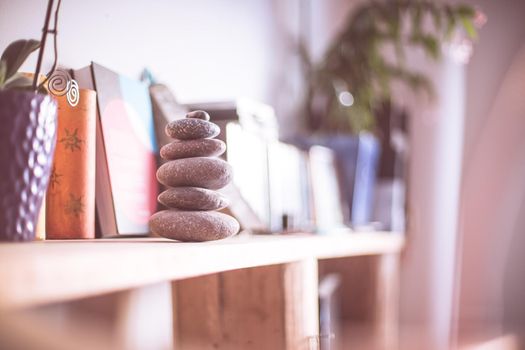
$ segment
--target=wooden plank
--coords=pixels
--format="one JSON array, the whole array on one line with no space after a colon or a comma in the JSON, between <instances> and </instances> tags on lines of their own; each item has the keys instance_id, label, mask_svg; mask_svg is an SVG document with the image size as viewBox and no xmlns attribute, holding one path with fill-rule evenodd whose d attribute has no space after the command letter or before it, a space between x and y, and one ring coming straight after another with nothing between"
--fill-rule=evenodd
<instances>
[{"instance_id":1,"label":"wooden plank","mask_svg":"<svg viewBox=\"0 0 525 350\"><path fill-rule=\"evenodd\" d=\"M312 259L302 261L285 265L284 272L285 312L284 312L286 332L286 349L310 350L319 348L319 326L318 281L318 268L317 261Z\"/></svg>"},{"instance_id":2,"label":"wooden plank","mask_svg":"<svg viewBox=\"0 0 525 350\"><path fill-rule=\"evenodd\" d=\"M13 312L6 311L0 312L0 348L5 349L111 349L124 348L121 338L116 332L115 326L117 322L121 299L128 293L122 292L109 294L102 297L87 298L69 303L47 305L29 309L17 310Z\"/></svg>"},{"instance_id":3,"label":"wooden plank","mask_svg":"<svg viewBox=\"0 0 525 350\"><path fill-rule=\"evenodd\" d=\"M377 286L375 290L376 300L376 322L378 337L382 342L382 349L394 350L399 348L399 294L400 264L398 254L386 254L377 257L378 262L377 267Z\"/></svg>"},{"instance_id":4,"label":"wooden plank","mask_svg":"<svg viewBox=\"0 0 525 350\"><path fill-rule=\"evenodd\" d=\"M461 350L516 350L523 349L523 344L521 340L521 334L509 333L494 337L491 339L486 339L488 334L484 333L485 334L470 334L465 336L463 340L457 348Z\"/></svg>"},{"instance_id":5,"label":"wooden plank","mask_svg":"<svg viewBox=\"0 0 525 350\"><path fill-rule=\"evenodd\" d=\"M337 292L337 295L340 312L340 316L346 320L358 323L370 323L374 321L376 314L375 310L376 294L370 291L375 291L377 287L377 280L376 276L377 266L377 261L376 256L358 256L333 259L328 259L321 261L319 268L321 277L331 273L339 274L341 283Z\"/></svg>"},{"instance_id":6,"label":"wooden plank","mask_svg":"<svg viewBox=\"0 0 525 350\"><path fill-rule=\"evenodd\" d=\"M315 259L302 262L238 270L175 282L176 296L174 312L177 318L177 326L174 332L176 349L262 349L288 349L292 350L310 349L311 338L315 338L318 332L317 293L317 267Z\"/></svg>"},{"instance_id":7,"label":"wooden plank","mask_svg":"<svg viewBox=\"0 0 525 350\"><path fill-rule=\"evenodd\" d=\"M283 265L275 265L249 269L245 269L180 281L176 283L177 292L176 309L178 328L175 332L177 349L262 349L285 349L284 307L283 272Z\"/></svg>"},{"instance_id":8,"label":"wooden plank","mask_svg":"<svg viewBox=\"0 0 525 350\"><path fill-rule=\"evenodd\" d=\"M321 262L320 267L321 276L331 273L340 274L342 283L338 292L343 326L340 334L336 334L336 348L345 349L352 348L389 349L397 349L399 344L398 314L399 304L399 254L384 254L384 255L325 260Z\"/></svg>"},{"instance_id":9,"label":"wooden plank","mask_svg":"<svg viewBox=\"0 0 525 350\"><path fill-rule=\"evenodd\" d=\"M14 308L79 298L165 281L182 279L236 269L286 263L300 260L391 253L400 252L405 238L396 234L364 233L333 236L296 235L292 236L241 236L221 241L202 243L183 243L157 238L107 240L52 241L25 243L0 244L0 281L0 307Z\"/></svg>"},{"instance_id":10,"label":"wooden plank","mask_svg":"<svg viewBox=\"0 0 525 350\"><path fill-rule=\"evenodd\" d=\"M171 284L163 283L96 297L81 299L66 303L53 304L28 309L0 313L0 349L122 349L131 350L154 349L173 349Z\"/></svg>"},{"instance_id":11,"label":"wooden plank","mask_svg":"<svg viewBox=\"0 0 525 350\"><path fill-rule=\"evenodd\" d=\"M20 312L12 313L11 312L0 313L0 347L3 349L28 349L51 350L68 350L72 349L79 350L112 350L120 347L113 343L111 337L108 333L97 330L83 328L77 325L77 327L57 327L56 322L50 322L48 315L44 316L32 313Z\"/></svg>"}]
</instances>

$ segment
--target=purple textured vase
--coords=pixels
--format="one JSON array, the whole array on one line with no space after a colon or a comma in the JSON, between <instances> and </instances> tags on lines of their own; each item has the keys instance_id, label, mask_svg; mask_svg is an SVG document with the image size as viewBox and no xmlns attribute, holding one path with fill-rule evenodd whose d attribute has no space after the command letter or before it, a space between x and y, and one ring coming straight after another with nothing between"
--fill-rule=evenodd
<instances>
[{"instance_id":1,"label":"purple textured vase","mask_svg":"<svg viewBox=\"0 0 525 350\"><path fill-rule=\"evenodd\" d=\"M38 216L47 187L51 171L56 139L57 108L56 101L50 96L23 91L5 90L0 92L0 241L28 241L34 239Z\"/></svg>"}]
</instances>

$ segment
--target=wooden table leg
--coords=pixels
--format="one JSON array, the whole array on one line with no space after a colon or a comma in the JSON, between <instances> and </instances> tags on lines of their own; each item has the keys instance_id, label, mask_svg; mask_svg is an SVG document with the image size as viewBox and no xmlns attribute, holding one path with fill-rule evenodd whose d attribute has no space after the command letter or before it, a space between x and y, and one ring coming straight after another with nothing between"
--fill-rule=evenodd
<instances>
[{"instance_id":1,"label":"wooden table leg","mask_svg":"<svg viewBox=\"0 0 525 350\"><path fill-rule=\"evenodd\" d=\"M376 302L376 319L377 331L382 342L382 349L394 350L399 348L399 256L396 254L390 254L388 255L382 255L377 257L377 273Z\"/></svg>"},{"instance_id":2,"label":"wooden table leg","mask_svg":"<svg viewBox=\"0 0 525 350\"><path fill-rule=\"evenodd\" d=\"M317 289L317 264L315 260L238 270L179 281L173 283L174 294L175 342L178 349L311 349L311 344L318 332Z\"/></svg>"}]
</instances>

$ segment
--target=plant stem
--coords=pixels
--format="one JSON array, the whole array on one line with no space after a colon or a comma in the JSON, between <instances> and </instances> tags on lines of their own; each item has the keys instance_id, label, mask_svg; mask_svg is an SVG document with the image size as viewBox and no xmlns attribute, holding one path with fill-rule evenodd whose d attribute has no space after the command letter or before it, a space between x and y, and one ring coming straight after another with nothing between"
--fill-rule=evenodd
<instances>
[{"instance_id":1,"label":"plant stem","mask_svg":"<svg viewBox=\"0 0 525 350\"><path fill-rule=\"evenodd\" d=\"M44 25L42 32L41 45L40 45L38 58L35 73L33 79L33 83L32 87L35 92L37 91L39 76L41 68L44 53L45 49L46 38L48 33L49 28L49 24L54 0L49 0L48 3Z\"/></svg>"}]
</instances>

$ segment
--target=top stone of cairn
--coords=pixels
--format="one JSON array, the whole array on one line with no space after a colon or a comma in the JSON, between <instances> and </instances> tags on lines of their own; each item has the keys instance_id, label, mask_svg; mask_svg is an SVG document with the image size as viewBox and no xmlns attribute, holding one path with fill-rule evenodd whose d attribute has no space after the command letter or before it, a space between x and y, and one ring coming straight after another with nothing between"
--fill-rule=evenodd
<instances>
[{"instance_id":1,"label":"top stone of cairn","mask_svg":"<svg viewBox=\"0 0 525 350\"><path fill-rule=\"evenodd\" d=\"M210 119L210 117L208 113L204 111L200 110L195 110L197 111L193 111L186 114L186 118L197 119L201 119L207 121L211 120Z\"/></svg>"},{"instance_id":2,"label":"top stone of cairn","mask_svg":"<svg viewBox=\"0 0 525 350\"><path fill-rule=\"evenodd\" d=\"M172 138L180 140L193 140L198 139L213 138L217 136L220 132L220 128L215 124L208 121L202 119L192 118L186 118L173 121L167 124L165 131L166 131L166 134Z\"/></svg>"}]
</instances>

